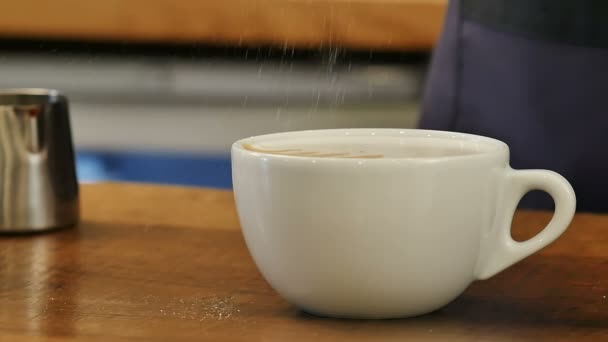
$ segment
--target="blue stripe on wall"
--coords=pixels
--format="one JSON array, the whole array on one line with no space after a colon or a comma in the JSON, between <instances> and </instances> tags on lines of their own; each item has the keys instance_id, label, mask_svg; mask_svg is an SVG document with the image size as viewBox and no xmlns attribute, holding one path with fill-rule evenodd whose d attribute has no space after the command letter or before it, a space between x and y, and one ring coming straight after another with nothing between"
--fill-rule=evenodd
<instances>
[{"instance_id":1,"label":"blue stripe on wall","mask_svg":"<svg viewBox=\"0 0 608 342\"><path fill-rule=\"evenodd\" d=\"M87 151L78 151L76 161L79 180L84 182L107 181L127 181L210 187L231 189L232 185L230 160L229 156L209 156L162 153L120 152L122 153Z\"/></svg>"}]
</instances>

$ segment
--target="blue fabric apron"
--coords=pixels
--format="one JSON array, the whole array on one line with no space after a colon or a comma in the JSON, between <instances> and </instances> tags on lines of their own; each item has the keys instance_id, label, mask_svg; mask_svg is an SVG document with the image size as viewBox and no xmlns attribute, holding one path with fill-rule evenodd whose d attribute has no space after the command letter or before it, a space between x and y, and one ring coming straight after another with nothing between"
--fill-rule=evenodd
<instances>
[{"instance_id":1,"label":"blue fabric apron","mask_svg":"<svg viewBox=\"0 0 608 342\"><path fill-rule=\"evenodd\" d=\"M431 67L425 90L420 128L459 131L489 136L505 141L511 147L511 165L515 168L543 168L553 170L565 176L572 184L577 194L579 211L608 211L608 79L608 1L572 0L452 0L449 4L442 34L433 54ZM548 196L530 196L525 203L525 207L542 208L552 207L552 203Z\"/></svg>"}]
</instances>

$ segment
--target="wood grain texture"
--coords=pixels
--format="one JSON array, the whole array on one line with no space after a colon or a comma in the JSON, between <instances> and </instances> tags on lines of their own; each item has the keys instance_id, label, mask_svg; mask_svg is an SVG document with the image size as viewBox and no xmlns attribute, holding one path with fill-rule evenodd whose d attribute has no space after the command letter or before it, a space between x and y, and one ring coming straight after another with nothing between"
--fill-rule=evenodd
<instances>
[{"instance_id":1,"label":"wood grain texture","mask_svg":"<svg viewBox=\"0 0 608 342\"><path fill-rule=\"evenodd\" d=\"M570 229L551 246L489 280L474 283L461 297L437 312L416 318L379 321L325 319L302 313L281 299L260 276L247 252L238 227L231 193L213 190L126 184L83 185L82 193L83 221L77 228L36 235L0 237L0 341L181 341L195 340L218 341L505 341L540 340L563 341L607 341L608 334L608 216L578 215ZM522 238L533 233L550 218L548 213L522 212L515 219L517 237Z\"/></svg>"},{"instance_id":2,"label":"wood grain texture","mask_svg":"<svg viewBox=\"0 0 608 342\"><path fill-rule=\"evenodd\" d=\"M311 48L332 46L354 48L390 50L403 49L428 49L434 44L441 27L447 0L235 0L213 1L179 0L117 0L95 1L61 0L48 1L23 0L19 1L3 1L0 12L0 36L10 37L78 39L183 43L198 42L251 46L268 44L287 48L292 47Z\"/></svg>"}]
</instances>

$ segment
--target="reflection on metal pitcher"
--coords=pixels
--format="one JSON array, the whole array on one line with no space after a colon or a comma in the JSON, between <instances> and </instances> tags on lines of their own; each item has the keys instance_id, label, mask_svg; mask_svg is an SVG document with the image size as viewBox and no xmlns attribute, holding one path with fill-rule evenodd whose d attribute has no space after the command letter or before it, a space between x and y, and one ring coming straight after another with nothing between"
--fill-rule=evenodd
<instances>
[{"instance_id":1,"label":"reflection on metal pitcher","mask_svg":"<svg viewBox=\"0 0 608 342\"><path fill-rule=\"evenodd\" d=\"M38 89L11 89L0 91L0 231L22 232L44 230L76 224L79 216L78 185L76 176L67 100L65 96L54 90Z\"/></svg>"}]
</instances>

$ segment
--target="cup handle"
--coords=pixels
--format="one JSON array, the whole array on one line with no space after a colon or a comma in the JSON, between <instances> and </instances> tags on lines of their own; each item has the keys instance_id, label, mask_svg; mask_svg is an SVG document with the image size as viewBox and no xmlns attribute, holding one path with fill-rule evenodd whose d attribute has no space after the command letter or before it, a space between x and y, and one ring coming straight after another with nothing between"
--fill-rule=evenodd
<instances>
[{"instance_id":1,"label":"cup handle","mask_svg":"<svg viewBox=\"0 0 608 342\"><path fill-rule=\"evenodd\" d=\"M481 249L476 271L477 279L486 279L491 277L517 262L545 247L559 237L568 227L575 213L576 205L576 198L573 188L565 178L554 172L546 170L513 170L509 168L505 174L503 210L497 212L494 230L482 239ZM512 239L511 232L512 219L518 204L523 196L531 190L541 190L547 192L553 199L555 203L555 211L551 220L543 230L533 237L523 242L518 242Z\"/></svg>"}]
</instances>

